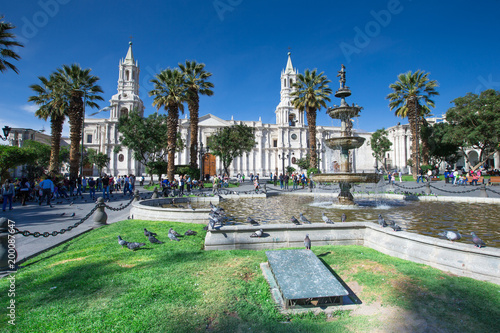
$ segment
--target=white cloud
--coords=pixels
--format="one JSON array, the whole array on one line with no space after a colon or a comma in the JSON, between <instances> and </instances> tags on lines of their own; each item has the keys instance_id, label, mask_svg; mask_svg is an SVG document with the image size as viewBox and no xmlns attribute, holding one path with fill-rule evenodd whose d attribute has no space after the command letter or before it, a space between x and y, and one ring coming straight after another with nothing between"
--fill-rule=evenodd
<instances>
[{"instance_id":1,"label":"white cloud","mask_svg":"<svg viewBox=\"0 0 500 333\"><path fill-rule=\"evenodd\" d=\"M25 111L32 113L34 113L38 110L38 106L37 106L33 104L25 104L20 107L20 108Z\"/></svg>"}]
</instances>

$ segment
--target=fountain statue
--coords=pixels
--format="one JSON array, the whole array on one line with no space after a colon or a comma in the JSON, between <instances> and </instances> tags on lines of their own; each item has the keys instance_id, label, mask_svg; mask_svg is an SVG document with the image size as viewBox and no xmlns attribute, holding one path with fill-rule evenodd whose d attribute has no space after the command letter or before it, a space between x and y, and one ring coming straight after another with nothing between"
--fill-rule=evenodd
<instances>
[{"instance_id":1,"label":"fountain statue","mask_svg":"<svg viewBox=\"0 0 500 333\"><path fill-rule=\"evenodd\" d=\"M328 147L334 150L340 150L340 172L329 174L318 174L313 176L313 180L317 182L338 182L340 187L340 193L338 197L339 204L344 205L355 205L354 200L350 191L352 183L375 183L379 181L379 175L374 173L353 173L350 161L350 150L358 148L363 145L365 138L352 135L352 122L351 118L358 117L362 108L356 104L348 105L345 100L351 93L350 89L346 85L346 75L345 66L343 64L337 76L340 77L340 87L334 95L342 100L340 106L335 105L327 110L328 115L332 118L341 120L341 133L340 137L328 139L325 143Z\"/></svg>"}]
</instances>

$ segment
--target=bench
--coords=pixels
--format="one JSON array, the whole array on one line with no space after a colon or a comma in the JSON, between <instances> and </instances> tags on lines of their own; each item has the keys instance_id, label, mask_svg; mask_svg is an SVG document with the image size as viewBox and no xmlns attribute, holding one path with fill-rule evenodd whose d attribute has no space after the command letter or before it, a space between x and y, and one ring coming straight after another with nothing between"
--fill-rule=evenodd
<instances>
[{"instance_id":1,"label":"bench","mask_svg":"<svg viewBox=\"0 0 500 333\"><path fill-rule=\"evenodd\" d=\"M489 180L489 183L490 185L494 183L498 183L496 184L500 183L500 176L491 176Z\"/></svg>"},{"instance_id":2,"label":"bench","mask_svg":"<svg viewBox=\"0 0 500 333\"><path fill-rule=\"evenodd\" d=\"M480 176L477 181L477 184L483 184L484 182L484 177ZM473 180L471 176L468 176L467 178L467 182L468 184L472 184Z\"/></svg>"}]
</instances>

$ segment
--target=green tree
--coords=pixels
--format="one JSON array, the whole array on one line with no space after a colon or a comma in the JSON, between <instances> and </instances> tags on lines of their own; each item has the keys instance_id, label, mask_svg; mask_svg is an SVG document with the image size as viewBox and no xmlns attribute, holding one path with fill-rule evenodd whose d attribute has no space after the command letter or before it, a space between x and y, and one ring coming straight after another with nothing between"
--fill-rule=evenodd
<instances>
[{"instance_id":1,"label":"green tree","mask_svg":"<svg viewBox=\"0 0 500 333\"><path fill-rule=\"evenodd\" d=\"M213 91L210 89L214 87L213 83L206 80L213 74L204 70L205 64L186 60L185 64L179 63L179 67L183 73L185 82L187 102L190 115L190 164L191 168L196 169L197 167L197 157L198 135L199 109L199 94L209 96L213 96Z\"/></svg>"},{"instance_id":2,"label":"green tree","mask_svg":"<svg viewBox=\"0 0 500 333\"><path fill-rule=\"evenodd\" d=\"M371 147L372 151L372 155L376 160L380 162L385 172L387 172L385 161L385 157L387 152L391 151L392 142L387 138L388 134L384 127L383 129L379 129L373 133L370 142L368 143Z\"/></svg>"},{"instance_id":3,"label":"green tree","mask_svg":"<svg viewBox=\"0 0 500 333\"><path fill-rule=\"evenodd\" d=\"M98 168L99 172L99 175L103 174L102 173L102 169L109 164L110 158L109 156L96 150L92 149L87 149L87 159L90 164L94 165Z\"/></svg>"},{"instance_id":4,"label":"green tree","mask_svg":"<svg viewBox=\"0 0 500 333\"><path fill-rule=\"evenodd\" d=\"M443 162L453 164L457 162L459 158L459 146L453 142L447 142L445 139L452 127L449 123L439 123L432 126L428 125L422 126L421 132L422 138L424 141L428 142L429 148L430 164L435 166Z\"/></svg>"},{"instance_id":5,"label":"green tree","mask_svg":"<svg viewBox=\"0 0 500 333\"><path fill-rule=\"evenodd\" d=\"M415 180L419 166L419 161L418 157L420 136L420 124L426 115L430 114L430 107L434 107L436 103L430 98L440 94L435 90L439 83L435 80L429 80L429 74L419 70L414 73L410 72L398 74L398 81L393 83L388 87L394 91L387 95L386 99L390 101L389 106L391 110L395 110L395 115L403 118L407 117L410 125L410 129L412 137L412 150L413 168L412 173ZM424 164L427 164L427 162L424 157Z\"/></svg>"},{"instance_id":6,"label":"green tree","mask_svg":"<svg viewBox=\"0 0 500 333\"><path fill-rule=\"evenodd\" d=\"M166 162L167 152L168 128L166 116L153 114L145 118L141 117L135 110L126 116L120 117L118 127L120 134L121 145L116 147L116 151L120 150L122 145L133 151L134 159L146 166L149 175L157 174L157 170L164 169L156 167L159 162Z\"/></svg>"},{"instance_id":7,"label":"green tree","mask_svg":"<svg viewBox=\"0 0 500 333\"><path fill-rule=\"evenodd\" d=\"M321 109L322 107L327 108L326 101L331 102L330 98L328 96L333 92L327 85L331 82L322 72L318 74L315 68L312 72L307 68L303 74L298 74L297 81L291 86L296 89L290 95L295 98L292 101L292 105L299 110L306 113L309 133L310 165L317 166L316 131L316 119L317 111Z\"/></svg>"},{"instance_id":8,"label":"green tree","mask_svg":"<svg viewBox=\"0 0 500 333\"><path fill-rule=\"evenodd\" d=\"M0 176L2 181L10 177L9 169L15 168L29 163L34 160L35 157L31 149L27 149L23 147L13 146L0 145Z\"/></svg>"},{"instance_id":9,"label":"green tree","mask_svg":"<svg viewBox=\"0 0 500 333\"><path fill-rule=\"evenodd\" d=\"M168 137L167 142L168 168L167 175L168 181L173 181L174 177L174 172L175 166L174 162L177 139L177 131L179 115L179 109L182 113L184 110L183 102L186 101L186 88L184 76L178 69L166 69L157 74L151 81L154 85L154 89L149 92L149 96L154 96L153 104L158 110L163 107L167 112Z\"/></svg>"},{"instance_id":10,"label":"green tree","mask_svg":"<svg viewBox=\"0 0 500 333\"><path fill-rule=\"evenodd\" d=\"M19 74L17 67L10 62L10 59L19 60L20 56L12 50L12 47L22 47L24 46L15 40L16 35L9 31L15 28L12 24L3 20L5 16L1 15L0 18L0 72L5 72L8 68Z\"/></svg>"},{"instance_id":11,"label":"green tree","mask_svg":"<svg viewBox=\"0 0 500 333\"><path fill-rule=\"evenodd\" d=\"M500 137L500 92L491 89L480 92L480 95L469 93L466 96L457 98L453 100L454 106L447 111L446 116L446 120L450 123L451 128L446 137L447 142L457 144L468 165L471 169L475 170L485 163L495 152L499 151ZM469 147L480 150L479 164L472 166L469 159L465 151Z\"/></svg>"},{"instance_id":12,"label":"green tree","mask_svg":"<svg viewBox=\"0 0 500 333\"><path fill-rule=\"evenodd\" d=\"M51 175L55 175L59 170L59 162L60 146L63 126L66 112L69 103L62 90L62 86L53 73L48 79L42 76L38 77L41 83L32 85L30 87L36 94L28 98L28 102L33 102L40 108L35 112L35 116L44 120L50 119L51 125L51 150L49 172Z\"/></svg>"},{"instance_id":13,"label":"green tree","mask_svg":"<svg viewBox=\"0 0 500 333\"><path fill-rule=\"evenodd\" d=\"M229 175L228 169L235 157L240 157L245 152L250 152L255 146L257 142L255 140L255 129L242 124L221 128L216 134L211 136L208 145L212 154L219 157L223 164L225 174Z\"/></svg>"},{"instance_id":14,"label":"green tree","mask_svg":"<svg viewBox=\"0 0 500 333\"><path fill-rule=\"evenodd\" d=\"M94 101L101 101L105 100L99 95L103 92L101 87L97 83L99 77L90 74L91 68L83 69L76 63L71 65L63 65L55 74L69 103L68 113L70 128L70 176L76 178L78 176L80 160L82 157L80 151L80 144L82 136L82 130L84 115L84 104L92 108L99 108L99 105Z\"/></svg>"}]
</instances>

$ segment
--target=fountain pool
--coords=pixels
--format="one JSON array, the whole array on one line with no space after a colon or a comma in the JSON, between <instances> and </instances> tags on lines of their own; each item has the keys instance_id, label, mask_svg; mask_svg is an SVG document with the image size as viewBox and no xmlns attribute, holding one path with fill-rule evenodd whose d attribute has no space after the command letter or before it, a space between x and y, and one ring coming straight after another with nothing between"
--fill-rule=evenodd
<instances>
[{"instance_id":1,"label":"fountain pool","mask_svg":"<svg viewBox=\"0 0 500 333\"><path fill-rule=\"evenodd\" d=\"M345 213L349 222L370 222L377 223L377 218L380 213L387 220L393 220L408 232L439 238L438 233L444 230L458 230L463 237L459 242L471 243L470 232L474 231L481 238L486 242L487 246L500 248L500 205L490 204L469 204L450 202L432 202L393 200L356 199L356 205L332 205L332 198L326 197L315 200L313 196L306 196L302 195L283 195L265 198L246 199L242 198L225 200L219 204L233 217L236 224L246 224L246 218L250 216L263 224L290 224L289 220L292 215L298 217L301 212L313 223L323 223L321 217L323 212L336 223L340 223L341 215Z\"/></svg>"}]
</instances>

